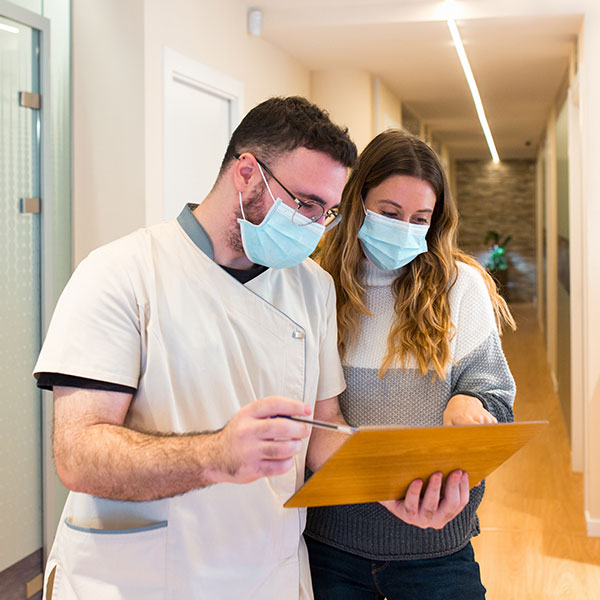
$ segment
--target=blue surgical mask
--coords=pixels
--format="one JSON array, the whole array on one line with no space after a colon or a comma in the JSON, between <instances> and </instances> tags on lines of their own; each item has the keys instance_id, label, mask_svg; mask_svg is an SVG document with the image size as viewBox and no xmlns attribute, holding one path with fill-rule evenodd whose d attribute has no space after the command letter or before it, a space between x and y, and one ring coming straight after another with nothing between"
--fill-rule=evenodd
<instances>
[{"instance_id":1,"label":"blue surgical mask","mask_svg":"<svg viewBox=\"0 0 600 600\"><path fill-rule=\"evenodd\" d=\"M323 225L312 222L306 216L295 214L295 210L287 205L279 198L275 199L265 178L262 169L259 164L259 169L269 193L274 203L261 223L257 226L246 220L243 210L241 192L239 196L243 219L237 219L240 226L243 247L247 257L254 263L277 269L287 268L299 264L309 256L316 248L325 230Z\"/></svg>"},{"instance_id":2,"label":"blue surgical mask","mask_svg":"<svg viewBox=\"0 0 600 600\"><path fill-rule=\"evenodd\" d=\"M421 225L409 223L384 216L369 210L365 210L366 216L358 234L363 251L369 260L377 267L384 270L394 270L406 265L416 258L420 254L427 252L426 235L429 229L429 225Z\"/></svg>"}]
</instances>

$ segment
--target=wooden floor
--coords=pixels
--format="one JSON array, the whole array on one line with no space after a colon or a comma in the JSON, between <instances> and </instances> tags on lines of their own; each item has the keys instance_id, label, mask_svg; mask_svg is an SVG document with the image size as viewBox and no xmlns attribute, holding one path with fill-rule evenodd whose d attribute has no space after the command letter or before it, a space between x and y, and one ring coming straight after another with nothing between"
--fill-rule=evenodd
<instances>
[{"instance_id":1,"label":"wooden floor","mask_svg":"<svg viewBox=\"0 0 600 600\"><path fill-rule=\"evenodd\" d=\"M487 600L600 600L600 538L586 538L583 503L583 477L570 471L568 439L557 396L554 392L546 362L542 336L537 326L534 307L527 305L517 305L512 307L518 322L518 332L505 334L503 338L504 349L517 383L515 420L533 420L546 419L551 423L546 431L531 442L488 478L485 497L479 511L482 533L472 541L481 566L483 583L488 590Z\"/></svg>"}]
</instances>

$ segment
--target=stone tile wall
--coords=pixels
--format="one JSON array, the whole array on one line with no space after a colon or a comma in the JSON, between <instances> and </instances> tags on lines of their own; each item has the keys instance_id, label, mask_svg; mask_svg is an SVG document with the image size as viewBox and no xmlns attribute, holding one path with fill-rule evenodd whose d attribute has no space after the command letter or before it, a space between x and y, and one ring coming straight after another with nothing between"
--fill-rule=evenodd
<instances>
[{"instance_id":1,"label":"stone tile wall","mask_svg":"<svg viewBox=\"0 0 600 600\"><path fill-rule=\"evenodd\" d=\"M536 291L535 185L536 181L535 160L508 160L495 164L491 161L458 160L455 164L456 199L460 215L459 234L459 244L462 249L474 255L484 264L487 257L487 246L483 243L488 230L498 231L502 239L508 235L513 236L506 248L508 265L505 296L509 302L530 302L534 300Z\"/></svg>"}]
</instances>

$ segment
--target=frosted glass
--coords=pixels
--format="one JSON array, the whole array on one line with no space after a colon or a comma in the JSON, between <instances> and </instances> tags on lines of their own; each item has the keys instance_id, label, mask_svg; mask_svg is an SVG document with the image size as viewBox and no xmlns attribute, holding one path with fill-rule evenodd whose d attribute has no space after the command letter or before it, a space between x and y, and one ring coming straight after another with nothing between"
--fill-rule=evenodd
<instances>
[{"instance_id":1,"label":"frosted glass","mask_svg":"<svg viewBox=\"0 0 600 600\"><path fill-rule=\"evenodd\" d=\"M40 343L40 216L36 214L20 214L19 201L21 197L39 197L39 151L37 111L18 106L18 91L38 92L37 33L24 26L0 18L0 23L8 27L0 27L0 416L0 572L39 548L42 544L41 489L41 412L40 397L31 374Z\"/></svg>"}]
</instances>

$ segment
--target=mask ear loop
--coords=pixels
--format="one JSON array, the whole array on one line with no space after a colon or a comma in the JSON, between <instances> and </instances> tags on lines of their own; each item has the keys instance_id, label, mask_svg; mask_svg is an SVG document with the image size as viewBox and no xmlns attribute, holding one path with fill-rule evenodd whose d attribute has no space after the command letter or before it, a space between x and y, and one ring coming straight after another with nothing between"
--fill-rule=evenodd
<instances>
[{"instance_id":1,"label":"mask ear loop","mask_svg":"<svg viewBox=\"0 0 600 600\"><path fill-rule=\"evenodd\" d=\"M277 202L276 201L276 200L265 177L263 170L260 164L257 161L257 165L260 173L267 189L272 199L273 203Z\"/></svg>"},{"instance_id":2,"label":"mask ear loop","mask_svg":"<svg viewBox=\"0 0 600 600\"><path fill-rule=\"evenodd\" d=\"M242 217L242 218L244 221L246 220L242 202L242 194L240 190L239 195L239 201Z\"/></svg>"},{"instance_id":3,"label":"mask ear loop","mask_svg":"<svg viewBox=\"0 0 600 600\"><path fill-rule=\"evenodd\" d=\"M362 194L360 196L361 202L365 216L368 214L365 206L364 201Z\"/></svg>"},{"instance_id":4,"label":"mask ear loop","mask_svg":"<svg viewBox=\"0 0 600 600\"><path fill-rule=\"evenodd\" d=\"M265 177L263 170L257 161L257 165L262 178L274 204L276 202L275 198ZM246 220L242 202L242 194L240 190L239 195L239 202L243 220Z\"/></svg>"}]
</instances>

